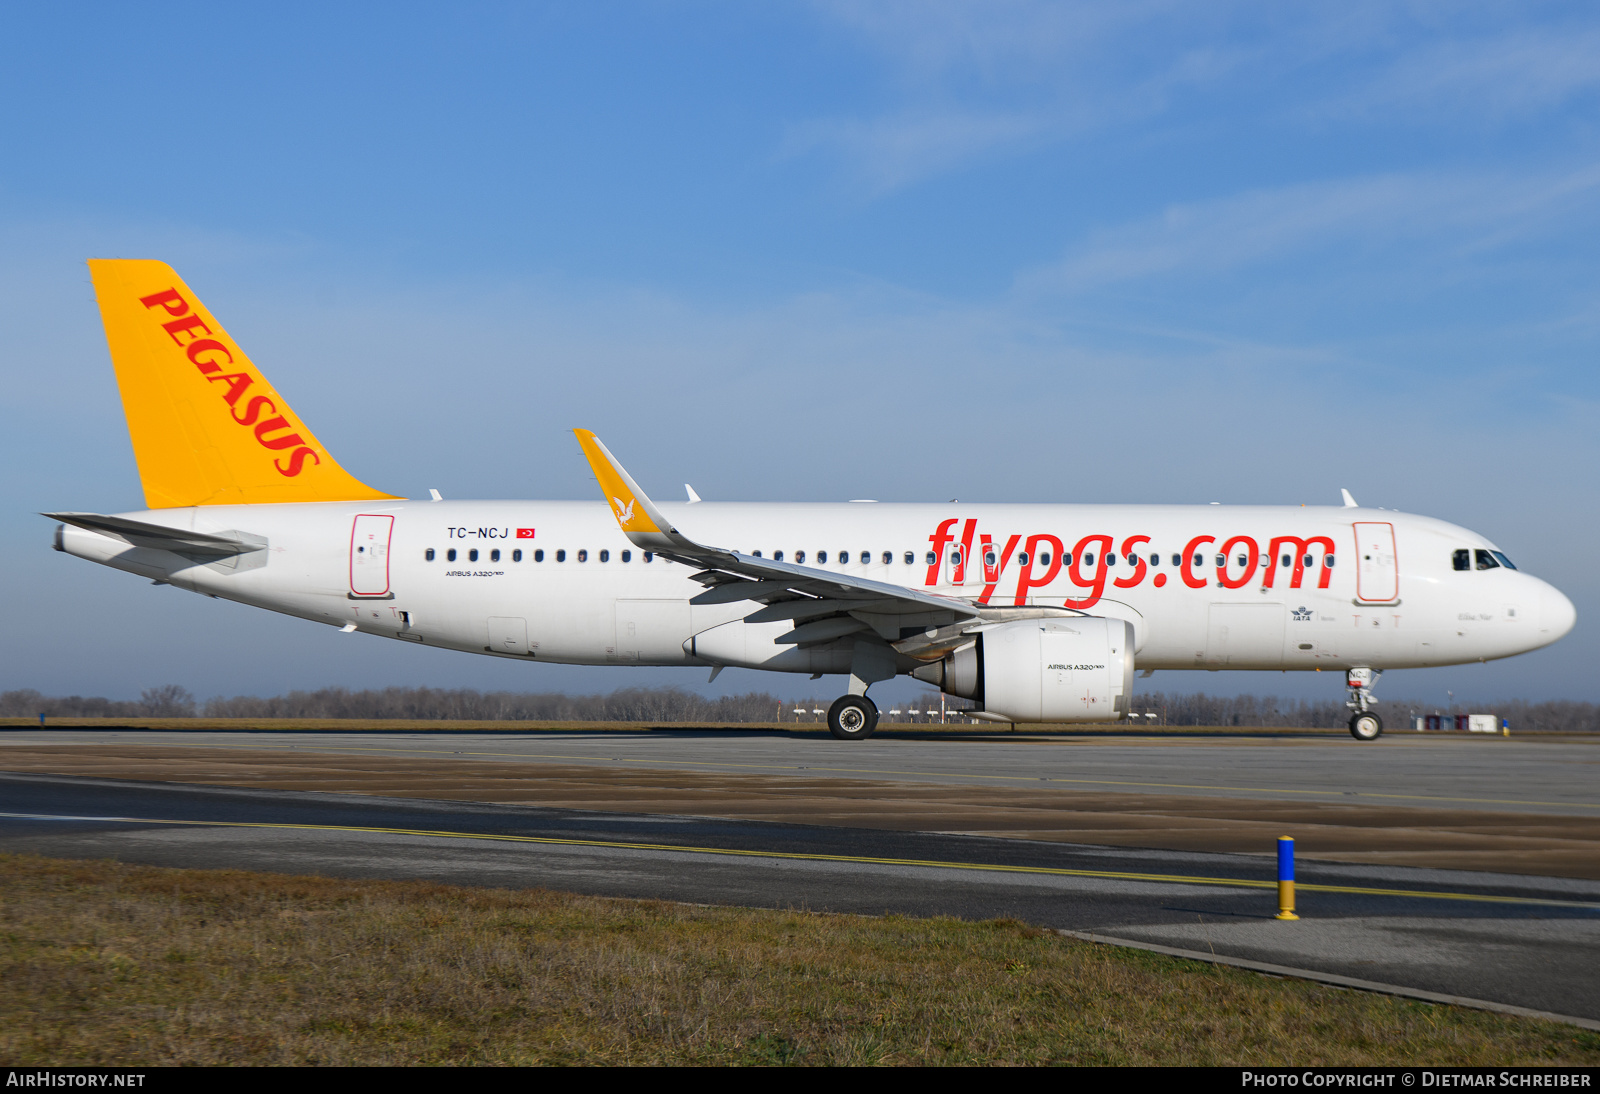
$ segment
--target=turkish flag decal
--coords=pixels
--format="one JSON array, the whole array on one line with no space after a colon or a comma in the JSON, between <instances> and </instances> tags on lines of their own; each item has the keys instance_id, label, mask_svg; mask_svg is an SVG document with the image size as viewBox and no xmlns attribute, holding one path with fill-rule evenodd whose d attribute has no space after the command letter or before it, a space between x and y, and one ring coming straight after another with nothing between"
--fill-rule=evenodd
<instances>
[{"instance_id":1,"label":"turkish flag decal","mask_svg":"<svg viewBox=\"0 0 1600 1094\"><path fill-rule=\"evenodd\" d=\"M518 528L516 538L521 539L531 539L535 538L535 528Z\"/></svg>"}]
</instances>

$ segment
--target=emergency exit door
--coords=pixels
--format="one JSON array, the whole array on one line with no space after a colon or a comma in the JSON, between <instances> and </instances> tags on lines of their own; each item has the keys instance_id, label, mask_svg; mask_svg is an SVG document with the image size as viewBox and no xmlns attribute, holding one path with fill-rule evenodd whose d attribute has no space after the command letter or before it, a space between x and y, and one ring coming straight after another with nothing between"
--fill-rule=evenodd
<instances>
[{"instance_id":1,"label":"emergency exit door","mask_svg":"<svg viewBox=\"0 0 1600 1094\"><path fill-rule=\"evenodd\" d=\"M393 515L357 515L354 520L350 545L350 594L357 597L386 597L390 595L389 555L394 519Z\"/></svg>"},{"instance_id":2,"label":"emergency exit door","mask_svg":"<svg viewBox=\"0 0 1600 1094\"><path fill-rule=\"evenodd\" d=\"M1357 596L1361 601L1374 602L1392 601L1398 598L1398 580L1397 557L1393 525L1386 522L1355 522L1353 526L1356 538Z\"/></svg>"}]
</instances>

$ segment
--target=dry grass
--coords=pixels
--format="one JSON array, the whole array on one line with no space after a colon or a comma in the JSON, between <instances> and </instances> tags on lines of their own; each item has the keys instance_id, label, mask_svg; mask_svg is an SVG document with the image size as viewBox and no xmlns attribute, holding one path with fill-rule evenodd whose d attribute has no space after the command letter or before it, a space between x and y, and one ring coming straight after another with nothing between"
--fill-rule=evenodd
<instances>
[{"instance_id":1,"label":"dry grass","mask_svg":"<svg viewBox=\"0 0 1600 1094\"><path fill-rule=\"evenodd\" d=\"M1568 1027L1356 993L1072 941L1012 922L976 923L733 909L397 882L365 882L220 871L178 870L0 855L0 1056L10 1065L322 1064L762 1064L766 1063L1443 1064L1600 1063L1600 1036Z\"/></svg>"}]
</instances>

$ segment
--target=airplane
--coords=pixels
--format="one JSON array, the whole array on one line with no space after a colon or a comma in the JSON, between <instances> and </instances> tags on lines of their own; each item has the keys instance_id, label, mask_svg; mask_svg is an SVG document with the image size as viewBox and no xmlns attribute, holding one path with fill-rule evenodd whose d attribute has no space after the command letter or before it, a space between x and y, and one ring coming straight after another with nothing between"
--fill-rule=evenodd
<instances>
[{"instance_id":1,"label":"airplane","mask_svg":"<svg viewBox=\"0 0 1600 1094\"><path fill-rule=\"evenodd\" d=\"M1384 670L1490 661L1547 646L1572 630L1575 608L1554 586L1521 571L1484 536L1438 519L1359 506L1345 489L1341 506L807 503L737 503L653 501L592 431L573 431L602 491L599 502L410 500L373 489L346 472L168 264L149 260L89 260L147 508L118 514L54 512L56 550L180 588L387 639L522 661L603 665L731 667L848 677L848 689L829 708L829 731L842 741L867 739L878 725L870 686L905 674L974 703L976 717L1015 724L1112 722L1128 716L1135 670L1309 670L1343 672L1353 737L1370 742L1384 729L1371 690Z\"/></svg>"}]
</instances>

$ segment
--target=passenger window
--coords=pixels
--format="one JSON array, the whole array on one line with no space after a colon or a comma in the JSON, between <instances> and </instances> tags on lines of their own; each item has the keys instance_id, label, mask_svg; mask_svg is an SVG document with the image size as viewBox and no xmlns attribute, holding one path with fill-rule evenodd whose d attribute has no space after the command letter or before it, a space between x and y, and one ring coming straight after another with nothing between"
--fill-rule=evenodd
<instances>
[{"instance_id":1,"label":"passenger window","mask_svg":"<svg viewBox=\"0 0 1600 1094\"><path fill-rule=\"evenodd\" d=\"M453 563L457 558L457 550L453 548L447 549L446 560Z\"/></svg>"},{"instance_id":2,"label":"passenger window","mask_svg":"<svg viewBox=\"0 0 1600 1094\"><path fill-rule=\"evenodd\" d=\"M564 549L558 549L556 552L556 556L555 560L558 562L564 562L566 559L566 553Z\"/></svg>"},{"instance_id":3,"label":"passenger window","mask_svg":"<svg viewBox=\"0 0 1600 1094\"><path fill-rule=\"evenodd\" d=\"M1104 556L1104 564L1107 566L1114 566L1117 561L1117 555L1114 553L1109 553Z\"/></svg>"},{"instance_id":4,"label":"passenger window","mask_svg":"<svg viewBox=\"0 0 1600 1094\"><path fill-rule=\"evenodd\" d=\"M1215 566L1222 567L1226 565L1226 556L1219 554L1215 556ZM1197 565L1199 564L1197 558Z\"/></svg>"},{"instance_id":5,"label":"passenger window","mask_svg":"<svg viewBox=\"0 0 1600 1094\"><path fill-rule=\"evenodd\" d=\"M582 563L587 561L587 549L579 549L576 557L578 562Z\"/></svg>"},{"instance_id":6,"label":"passenger window","mask_svg":"<svg viewBox=\"0 0 1600 1094\"><path fill-rule=\"evenodd\" d=\"M1016 558L1017 564L1020 566L1027 566L1029 559L1027 552L1019 552Z\"/></svg>"},{"instance_id":7,"label":"passenger window","mask_svg":"<svg viewBox=\"0 0 1600 1094\"><path fill-rule=\"evenodd\" d=\"M1050 553L1046 552L1042 552L1039 556L1039 564L1047 567L1050 565L1051 557Z\"/></svg>"},{"instance_id":8,"label":"passenger window","mask_svg":"<svg viewBox=\"0 0 1600 1094\"><path fill-rule=\"evenodd\" d=\"M468 560L475 563L479 557L479 550L474 548L469 550L468 555Z\"/></svg>"},{"instance_id":9,"label":"passenger window","mask_svg":"<svg viewBox=\"0 0 1600 1094\"><path fill-rule=\"evenodd\" d=\"M536 549L533 556L535 562L542 562L544 559L544 551L541 549Z\"/></svg>"},{"instance_id":10,"label":"passenger window","mask_svg":"<svg viewBox=\"0 0 1600 1094\"><path fill-rule=\"evenodd\" d=\"M795 555L796 564L804 564L806 559L806 554L804 550L798 550Z\"/></svg>"},{"instance_id":11,"label":"passenger window","mask_svg":"<svg viewBox=\"0 0 1600 1094\"><path fill-rule=\"evenodd\" d=\"M817 563L820 565L825 565L829 559L826 551L819 551L817 554Z\"/></svg>"},{"instance_id":12,"label":"passenger window","mask_svg":"<svg viewBox=\"0 0 1600 1094\"><path fill-rule=\"evenodd\" d=\"M992 567L997 563L997 555L992 551L987 551L984 556L984 561L985 565Z\"/></svg>"},{"instance_id":13,"label":"passenger window","mask_svg":"<svg viewBox=\"0 0 1600 1094\"><path fill-rule=\"evenodd\" d=\"M1181 566L1181 556L1177 554L1173 554L1171 557L1171 562L1174 567ZM1199 566L1199 559L1197 555L1195 564Z\"/></svg>"},{"instance_id":14,"label":"passenger window","mask_svg":"<svg viewBox=\"0 0 1600 1094\"><path fill-rule=\"evenodd\" d=\"M1481 571L1495 568L1499 568L1499 564L1488 550L1480 549L1476 549L1475 553L1476 563L1476 569Z\"/></svg>"},{"instance_id":15,"label":"passenger window","mask_svg":"<svg viewBox=\"0 0 1600 1094\"><path fill-rule=\"evenodd\" d=\"M907 565L913 565L915 561L915 553L907 550L904 554L904 563Z\"/></svg>"},{"instance_id":16,"label":"passenger window","mask_svg":"<svg viewBox=\"0 0 1600 1094\"><path fill-rule=\"evenodd\" d=\"M1093 566L1095 556L1091 553L1086 553L1083 557L1083 564L1087 566Z\"/></svg>"},{"instance_id":17,"label":"passenger window","mask_svg":"<svg viewBox=\"0 0 1600 1094\"><path fill-rule=\"evenodd\" d=\"M1323 561L1324 568L1333 568L1335 561L1335 555L1329 554L1324 556Z\"/></svg>"},{"instance_id":18,"label":"passenger window","mask_svg":"<svg viewBox=\"0 0 1600 1094\"><path fill-rule=\"evenodd\" d=\"M1281 559L1281 566L1286 569L1292 566L1292 556L1284 555Z\"/></svg>"},{"instance_id":19,"label":"passenger window","mask_svg":"<svg viewBox=\"0 0 1600 1094\"><path fill-rule=\"evenodd\" d=\"M882 555L882 563L886 565L892 564L893 559L892 552L885 551Z\"/></svg>"},{"instance_id":20,"label":"passenger window","mask_svg":"<svg viewBox=\"0 0 1600 1094\"><path fill-rule=\"evenodd\" d=\"M937 560L934 552L929 551L926 555L926 565L932 566L937 564Z\"/></svg>"},{"instance_id":21,"label":"passenger window","mask_svg":"<svg viewBox=\"0 0 1600 1094\"><path fill-rule=\"evenodd\" d=\"M1452 561L1454 571L1469 571L1471 568L1471 553L1469 549L1458 549L1453 552Z\"/></svg>"},{"instance_id":22,"label":"passenger window","mask_svg":"<svg viewBox=\"0 0 1600 1094\"><path fill-rule=\"evenodd\" d=\"M781 550L775 550L773 557L774 561L780 562L784 561L784 552Z\"/></svg>"},{"instance_id":23,"label":"passenger window","mask_svg":"<svg viewBox=\"0 0 1600 1094\"><path fill-rule=\"evenodd\" d=\"M1199 567L1203 565L1203 555L1197 553L1193 555L1192 564L1195 567ZM1221 560L1219 555L1219 564Z\"/></svg>"},{"instance_id":24,"label":"passenger window","mask_svg":"<svg viewBox=\"0 0 1600 1094\"><path fill-rule=\"evenodd\" d=\"M1303 557L1303 565L1310 568L1314 563L1314 556L1308 554Z\"/></svg>"},{"instance_id":25,"label":"passenger window","mask_svg":"<svg viewBox=\"0 0 1600 1094\"><path fill-rule=\"evenodd\" d=\"M430 562L435 560L435 549L431 548L425 549L425 560Z\"/></svg>"},{"instance_id":26,"label":"passenger window","mask_svg":"<svg viewBox=\"0 0 1600 1094\"><path fill-rule=\"evenodd\" d=\"M864 551L860 553L860 562L863 564L869 564L871 561L871 557L870 552Z\"/></svg>"},{"instance_id":27,"label":"passenger window","mask_svg":"<svg viewBox=\"0 0 1600 1094\"><path fill-rule=\"evenodd\" d=\"M501 557L500 549L496 548L491 550L490 555L490 561L499 562Z\"/></svg>"},{"instance_id":28,"label":"passenger window","mask_svg":"<svg viewBox=\"0 0 1600 1094\"><path fill-rule=\"evenodd\" d=\"M520 548L512 550L512 562L521 562L524 554Z\"/></svg>"},{"instance_id":29,"label":"passenger window","mask_svg":"<svg viewBox=\"0 0 1600 1094\"><path fill-rule=\"evenodd\" d=\"M1505 567L1512 570L1518 569L1503 552L1493 550L1492 555L1496 559Z\"/></svg>"},{"instance_id":30,"label":"passenger window","mask_svg":"<svg viewBox=\"0 0 1600 1094\"><path fill-rule=\"evenodd\" d=\"M598 556L598 560L603 563L609 562L609 549L600 549Z\"/></svg>"},{"instance_id":31,"label":"passenger window","mask_svg":"<svg viewBox=\"0 0 1600 1094\"><path fill-rule=\"evenodd\" d=\"M958 550L951 553L950 560L951 564L955 566L961 565L962 557L961 552Z\"/></svg>"},{"instance_id":32,"label":"passenger window","mask_svg":"<svg viewBox=\"0 0 1600 1094\"><path fill-rule=\"evenodd\" d=\"M620 559L623 563L627 563L631 562L631 550L625 549L621 552Z\"/></svg>"},{"instance_id":33,"label":"passenger window","mask_svg":"<svg viewBox=\"0 0 1600 1094\"><path fill-rule=\"evenodd\" d=\"M1157 568L1160 564L1160 556L1157 552L1150 555L1150 565Z\"/></svg>"},{"instance_id":34,"label":"passenger window","mask_svg":"<svg viewBox=\"0 0 1600 1094\"><path fill-rule=\"evenodd\" d=\"M752 552L753 557L758 558L762 558L764 553L759 549L757 549Z\"/></svg>"},{"instance_id":35,"label":"passenger window","mask_svg":"<svg viewBox=\"0 0 1600 1094\"><path fill-rule=\"evenodd\" d=\"M644 563L649 563L653 562L653 552L647 552L643 552L642 556Z\"/></svg>"},{"instance_id":36,"label":"passenger window","mask_svg":"<svg viewBox=\"0 0 1600 1094\"><path fill-rule=\"evenodd\" d=\"M1237 563L1241 568L1247 565L1249 561L1249 555L1240 555L1236 559Z\"/></svg>"},{"instance_id":37,"label":"passenger window","mask_svg":"<svg viewBox=\"0 0 1600 1094\"><path fill-rule=\"evenodd\" d=\"M1062 555L1062 566L1070 567L1073 563L1073 555L1069 552Z\"/></svg>"}]
</instances>

